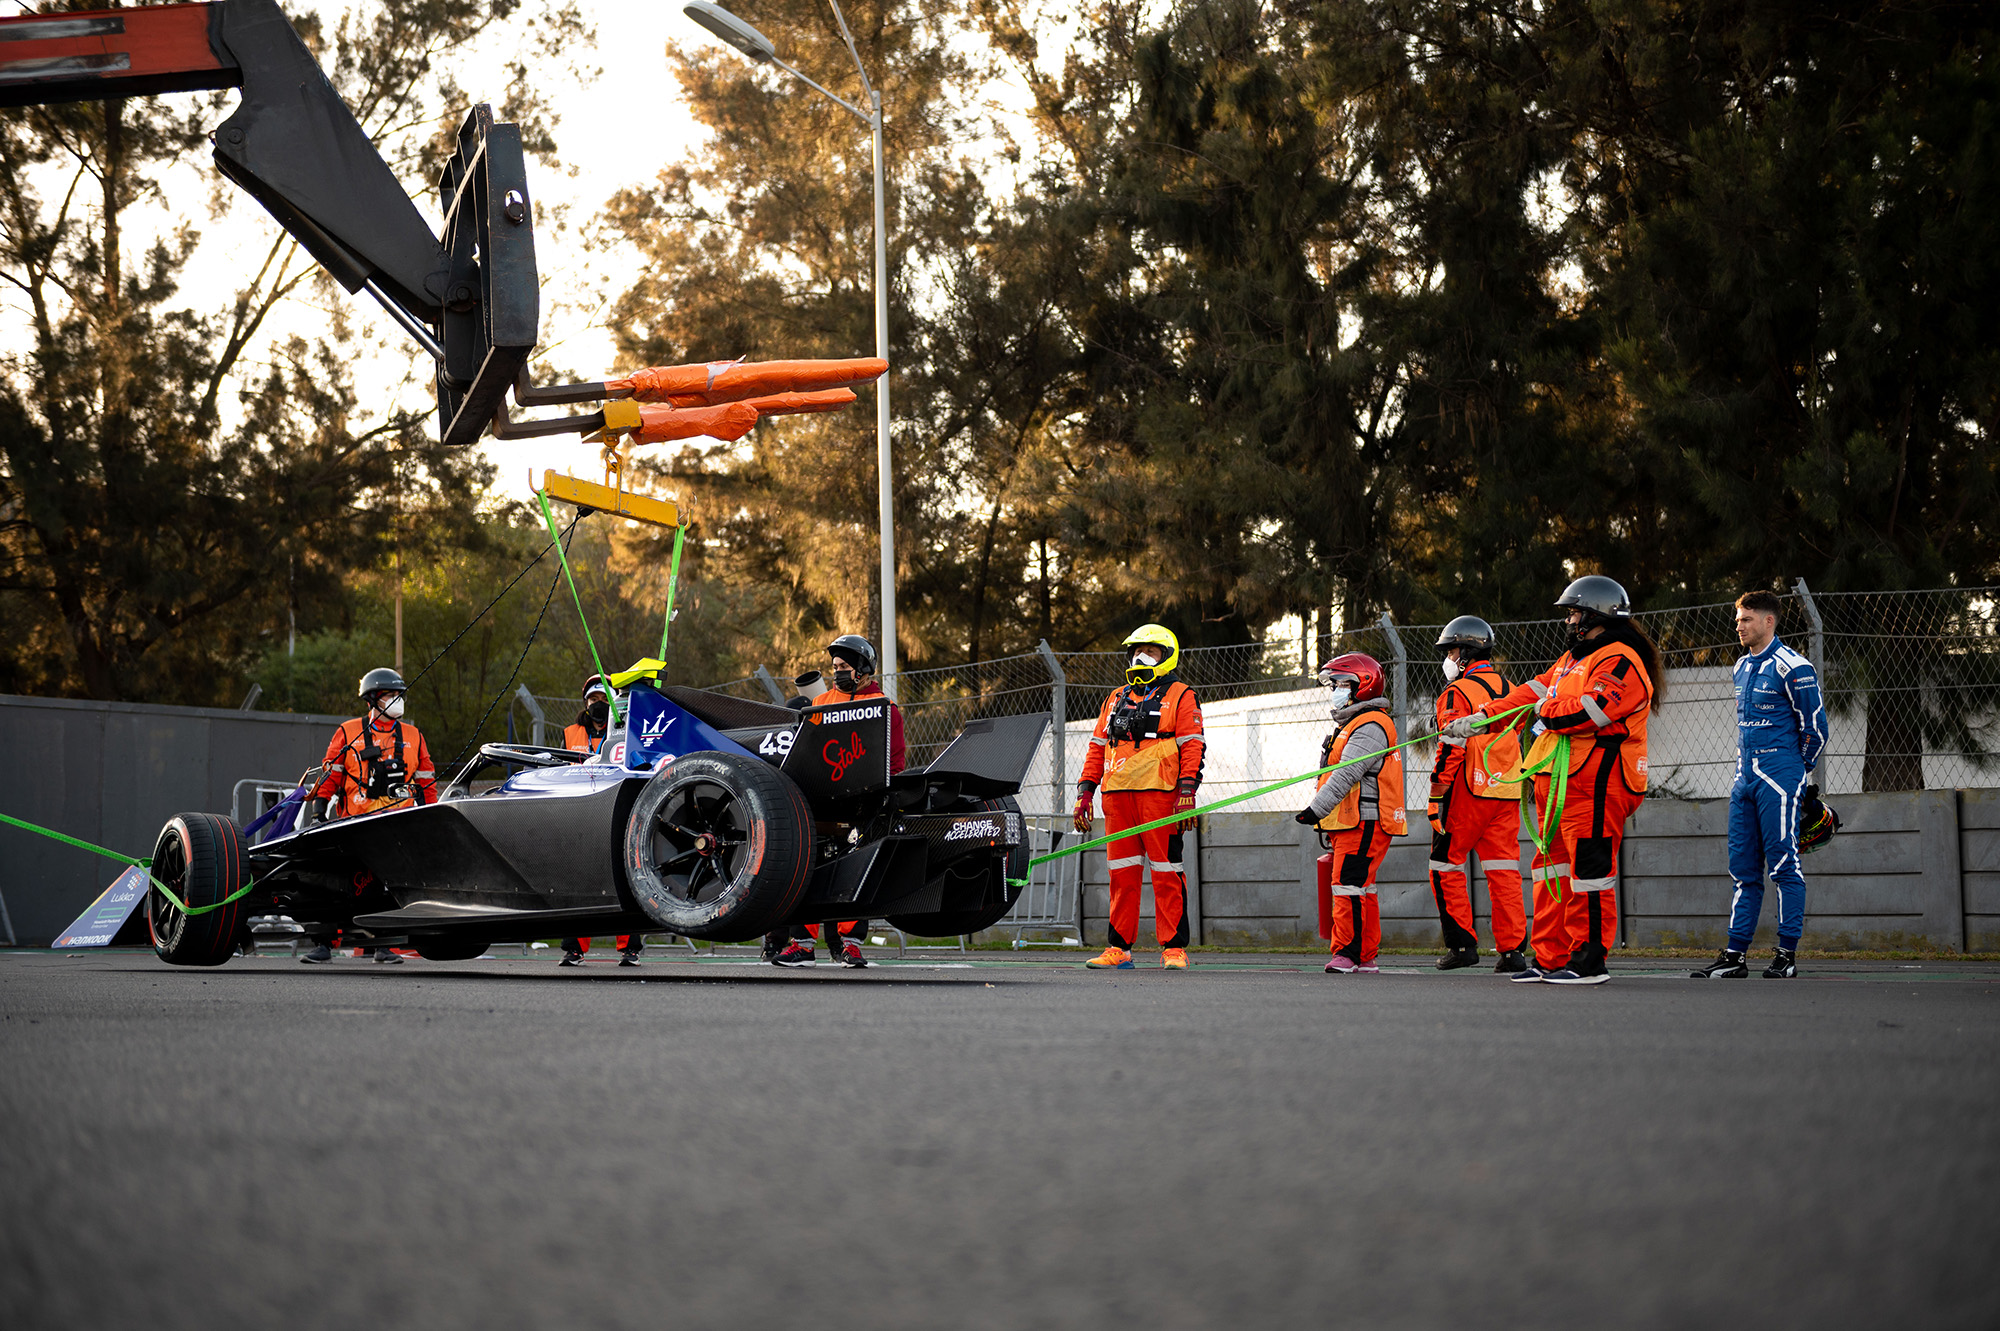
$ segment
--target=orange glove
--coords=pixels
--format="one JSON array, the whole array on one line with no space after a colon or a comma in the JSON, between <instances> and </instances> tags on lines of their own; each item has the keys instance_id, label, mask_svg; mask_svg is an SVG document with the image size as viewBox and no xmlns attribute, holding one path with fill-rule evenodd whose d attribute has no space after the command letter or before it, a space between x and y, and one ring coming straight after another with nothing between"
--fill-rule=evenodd
<instances>
[{"instance_id":1,"label":"orange glove","mask_svg":"<svg viewBox=\"0 0 2000 1331\"><path fill-rule=\"evenodd\" d=\"M1443 802L1441 796L1435 793L1430 796L1427 811L1427 817L1431 827L1435 833L1441 836L1445 834L1445 829L1443 821Z\"/></svg>"},{"instance_id":2,"label":"orange glove","mask_svg":"<svg viewBox=\"0 0 2000 1331\"><path fill-rule=\"evenodd\" d=\"M1084 782L1078 786L1078 799L1073 812L1073 826L1078 833L1087 835L1091 830L1093 818L1092 808L1095 789L1094 783Z\"/></svg>"},{"instance_id":3,"label":"orange glove","mask_svg":"<svg viewBox=\"0 0 2000 1331\"><path fill-rule=\"evenodd\" d=\"M1175 830L1185 833L1194 830L1198 822L1194 814L1197 802L1196 797L1197 783L1193 780L1184 778L1178 783L1175 807L1175 812L1184 816Z\"/></svg>"}]
</instances>

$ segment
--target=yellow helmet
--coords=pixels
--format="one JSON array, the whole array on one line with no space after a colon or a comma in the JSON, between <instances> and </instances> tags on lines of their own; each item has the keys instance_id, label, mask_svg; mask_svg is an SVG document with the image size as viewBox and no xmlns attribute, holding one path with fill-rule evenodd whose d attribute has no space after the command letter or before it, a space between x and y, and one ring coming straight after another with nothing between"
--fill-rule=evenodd
<instances>
[{"instance_id":1,"label":"yellow helmet","mask_svg":"<svg viewBox=\"0 0 2000 1331\"><path fill-rule=\"evenodd\" d=\"M1123 642L1128 649L1138 645L1153 645L1164 649L1165 655L1159 663L1150 666L1131 662L1129 650L1126 676L1129 682L1136 685L1146 685L1174 671L1178 663L1179 650L1177 637L1172 631L1157 623L1148 623L1134 630Z\"/></svg>"}]
</instances>

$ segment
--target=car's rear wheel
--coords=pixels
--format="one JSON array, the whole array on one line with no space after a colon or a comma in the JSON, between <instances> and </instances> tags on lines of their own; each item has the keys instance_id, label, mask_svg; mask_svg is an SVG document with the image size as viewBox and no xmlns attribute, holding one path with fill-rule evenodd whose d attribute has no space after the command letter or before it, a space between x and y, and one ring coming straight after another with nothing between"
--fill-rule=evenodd
<instances>
[{"instance_id":1,"label":"car's rear wheel","mask_svg":"<svg viewBox=\"0 0 2000 1331\"><path fill-rule=\"evenodd\" d=\"M242 897L219 906L246 885L245 843L232 819L208 813L186 813L173 817L162 830L152 856L151 874L155 880L147 895L147 919L156 955L174 965L217 966L233 955L249 907ZM161 891L163 883L190 909L185 911Z\"/></svg>"},{"instance_id":2,"label":"car's rear wheel","mask_svg":"<svg viewBox=\"0 0 2000 1331\"><path fill-rule=\"evenodd\" d=\"M707 750L674 759L655 772L633 804L625 834L625 867L637 905L664 929L690 937L729 941L756 938L790 915L802 899L810 877L813 836L812 814L801 790L785 775L752 758Z\"/></svg>"},{"instance_id":3,"label":"car's rear wheel","mask_svg":"<svg viewBox=\"0 0 2000 1331\"><path fill-rule=\"evenodd\" d=\"M985 898L975 907L926 914L889 917L887 922L909 936L943 938L975 934L994 925L1012 910L1023 890L1004 883L995 884L991 876L991 857L968 857L946 868L945 875L979 876ZM1024 835L1022 843L1005 852L1004 879L1026 880L1031 852ZM980 802L976 809L1012 815L1018 821L1019 803L1012 797L1001 797Z\"/></svg>"}]
</instances>

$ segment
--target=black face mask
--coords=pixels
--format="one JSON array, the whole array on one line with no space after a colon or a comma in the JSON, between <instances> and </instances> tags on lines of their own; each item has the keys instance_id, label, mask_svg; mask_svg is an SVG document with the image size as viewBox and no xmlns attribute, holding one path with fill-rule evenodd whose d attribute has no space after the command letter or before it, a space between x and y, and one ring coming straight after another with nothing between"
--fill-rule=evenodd
<instances>
[{"instance_id":1,"label":"black face mask","mask_svg":"<svg viewBox=\"0 0 2000 1331\"><path fill-rule=\"evenodd\" d=\"M1587 639L1584 635L1601 626L1607 627L1600 621L1587 619L1582 623L1567 629L1567 644L1571 654L1579 656L1604 644L1607 638L1602 635L1595 639Z\"/></svg>"},{"instance_id":2,"label":"black face mask","mask_svg":"<svg viewBox=\"0 0 2000 1331\"><path fill-rule=\"evenodd\" d=\"M601 700L589 702L586 709L593 721L602 724L608 719L609 709L608 702Z\"/></svg>"},{"instance_id":3,"label":"black face mask","mask_svg":"<svg viewBox=\"0 0 2000 1331\"><path fill-rule=\"evenodd\" d=\"M832 676L832 684L835 689L844 693L853 693L856 686L856 675L849 669L836 669Z\"/></svg>"}]
</instances>

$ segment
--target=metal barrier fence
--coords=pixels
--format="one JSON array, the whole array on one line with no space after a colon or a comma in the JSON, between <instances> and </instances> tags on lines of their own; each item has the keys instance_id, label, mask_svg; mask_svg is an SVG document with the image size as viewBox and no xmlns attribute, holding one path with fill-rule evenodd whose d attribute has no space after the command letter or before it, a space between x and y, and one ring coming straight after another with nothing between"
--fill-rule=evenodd
<instances>
[{"instance_id":1,"label":"metal barrier fence","mask_svg":"<svg viewBox=\"0 0 2000 1331\"><path fill-rule=\"evenodd\" d=\"M2000 767L2000 588L1813 594L1802 581L1782 599L1779 636L1818 665L1826 697L1832 735L1818 775L1826 794L1984 785ZM1441 625L1397 625L1385 614L1376 623L1306 644L1298 640L1184 650L1180 675L1199 691L1208 741L1202 796L1217 799L1312 768L1329 725L1326 698L1306 672L1319 661L1343 651L1365 651L1384 663L1393 707L1405 736L1430 729L1433 701L1445 684L1435 644ZM972 718L1042 712L1064 719L1062 744L1044 743L1022 791L1023 811L1061 825L1102 699L1122 681L1123 655L1115 652L1062 653L1043 645L1034 653L956 666L902 672L896 680L912 765L926 762ZM1665 668L1666 700L1648 728L1654 795L1698 800L1726 794L1734 773L1736 732L1732 664L1740 654L1731 602L1640 613L1634 617L1659 646ZM1541 671L1562 654L1566 635L1560 619L1497 623L1497 659L1511 681ZM761 700L782 700L799 662L760 666L751 676L711 686L714 691ZM1409 756L1407 794L1413 807L1426 799L1430 757L1420 745ZM1236 807L1234 812L1285 811L1303 804L1302 792L1288 789Z\"/></svg>"}]
</instances>

